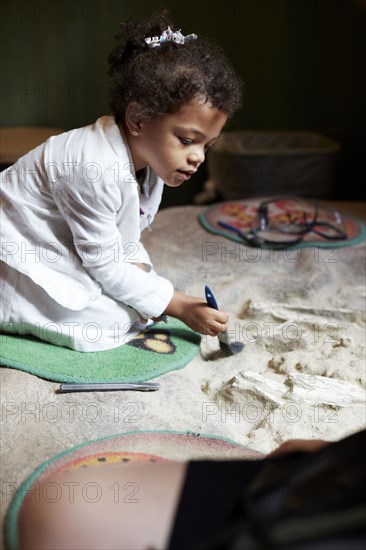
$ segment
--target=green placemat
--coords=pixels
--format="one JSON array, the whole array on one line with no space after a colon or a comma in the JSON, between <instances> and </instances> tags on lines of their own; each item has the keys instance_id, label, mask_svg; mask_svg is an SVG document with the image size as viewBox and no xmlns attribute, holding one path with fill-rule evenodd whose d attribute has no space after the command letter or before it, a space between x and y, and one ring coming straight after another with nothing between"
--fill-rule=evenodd
<instances>
[{"instance_id":1,"label":"green placemat","mask_svg":"<svg viewBox=\"0 0 366 550\"><path fill-rule=\"evenodd\" d=\"M201 336L176 319L170 318L168 324L160 323L148 328L128 343L112 350L83 353L46 343L33 337L17 336L4 334L0 334L0 365L25 371L45 379L61 382L142 382L156 377L170 371L182 368L197 354L200 346Z\"/></svg>"}]
</instances>

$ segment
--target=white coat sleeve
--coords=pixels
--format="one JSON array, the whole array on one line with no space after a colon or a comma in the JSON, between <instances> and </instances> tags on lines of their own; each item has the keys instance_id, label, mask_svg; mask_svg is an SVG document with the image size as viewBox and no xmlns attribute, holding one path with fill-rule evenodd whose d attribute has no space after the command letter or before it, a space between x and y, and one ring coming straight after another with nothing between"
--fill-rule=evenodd
<instances>
[{"instance_id":1,"label":"white coat sleeve","mask_svg":"<svg viewBox=\"0 0 366 550\"><path fill-rule=\"evenodd\" d=\"M137 239L130 239L128 235L123 238L116 224L117 214L123 205L123 199L119 187L113 182L102 181L94 184L76 176L73 183L60 180L53 186L53 196L57 206L70 229L73 237L73 244L85 270L100 284L104 292L116 299L132 307L145 318L157 317L161 315L171 300L174 290L171 282L160 276L152 269L146 272L137 267L135 263L149 263L149 258L139 239L139 232L134 234Z\"/></svg>"}]
</instances>

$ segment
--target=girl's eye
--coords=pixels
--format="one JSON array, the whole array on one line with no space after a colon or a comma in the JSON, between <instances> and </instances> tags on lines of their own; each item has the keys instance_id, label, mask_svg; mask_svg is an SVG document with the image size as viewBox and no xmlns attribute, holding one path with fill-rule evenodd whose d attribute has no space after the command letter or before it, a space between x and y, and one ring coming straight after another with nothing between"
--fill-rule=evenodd
<instances>
[{"instance_id":1,"label":"girl's eye","mask_svg":"<svg viewBox=\"0 0 366 550\"><path fill-rule=\"evenodd\" d=\"M179 137L180 142L185 145L189 145L193 144L193 140L192 140L185 138Z\"/></svg>"},{"instance_id":2,"label":"girl's eye","mask_svg":"<svg viewBox=\"0 0 366 550\"><path fill-rule=\"evenodd\" d=\"M214 146L214 143L209 144L205 145L205 151L206 151Z\"/></svg>"}]
</instances>

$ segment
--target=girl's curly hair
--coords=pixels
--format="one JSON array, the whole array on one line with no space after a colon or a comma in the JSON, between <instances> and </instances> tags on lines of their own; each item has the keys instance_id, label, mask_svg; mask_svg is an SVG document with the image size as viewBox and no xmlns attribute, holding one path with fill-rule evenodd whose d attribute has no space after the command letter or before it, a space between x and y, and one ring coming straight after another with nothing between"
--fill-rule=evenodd
<instances>
[{"instance_id":1,"label":"girl's curly hair","mask_svg":"<svg viewBox=\"0 0 366 550\"><path fill-rule=\"evenodd\" d=\"M108 72L112 79L110 93L110 108L117 121L122 120L129 102L137 102L141 108L141 114L146 118L155 118L164 114L176 112L184 104L198 98L202 99L223 112L229 117L240 107L241 95L241 82L222 49L199 36L196 40L191 40L182 45L171 41L163 43L160 47L151 48L144 42L146 37L160 36L169 25L174 32L174 26L166 9L152 15L149 19L139 23L127 21L120 24L120 32L117 36L118 44L108 57L110 67Z\"/></svg>"}]
</instances>

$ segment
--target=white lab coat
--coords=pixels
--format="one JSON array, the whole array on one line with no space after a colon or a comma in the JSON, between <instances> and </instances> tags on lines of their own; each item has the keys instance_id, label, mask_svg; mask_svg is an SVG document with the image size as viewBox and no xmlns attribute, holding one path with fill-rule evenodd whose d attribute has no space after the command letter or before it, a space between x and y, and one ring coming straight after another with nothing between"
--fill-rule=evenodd
<instances>
[{"instance_id":1,"label":"white lab coat","mask_svg":"<svg viewBox=\"0 0 366 550\"><path fill-rule=\"evenodd\" d=\"M140 240L141 230L151 224L160 204L164 183L148 168L143 187L146 193L141 193L134 173L131 154L124 137L112 116L103 116L91 125L54 136L21 158L12 166L1 173L1 231L2 235L1 260L20 275L28 278L43 290L42 299L71 312L83 312L103 294L124 307L132 321L139 315L148 318L160 316L170 301L174 291L171 283L154 271L149 257ZM148 273L136 267L137 262L148 265ZM9 311L1 315L1 322L9 323Z\"/></svg>"}]
</instances>

